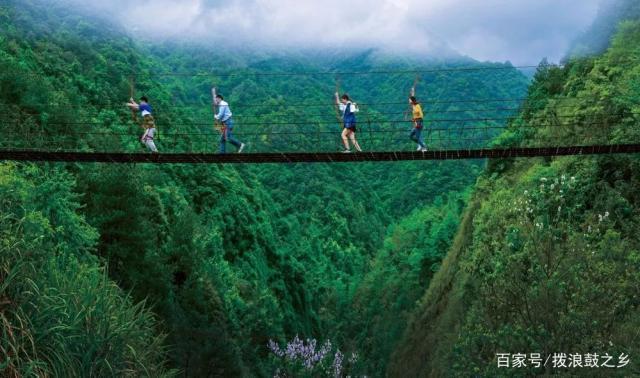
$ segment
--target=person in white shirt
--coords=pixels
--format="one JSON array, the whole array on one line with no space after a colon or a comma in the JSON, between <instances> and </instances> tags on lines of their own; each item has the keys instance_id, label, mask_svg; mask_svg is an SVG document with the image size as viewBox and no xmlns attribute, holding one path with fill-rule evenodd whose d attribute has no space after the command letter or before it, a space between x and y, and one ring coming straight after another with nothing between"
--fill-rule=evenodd
<instances>
[{"instance_id":1,"label":"person in white shirt","mask_svg":"<svg viewBox=\"0 0 640 378\"><path fill-rule=\"evenodd\" d=\"M215 102L219 108L218 113L214 116L215 120L219 121L222 126L220 142L220 154L226 154L226 143L227 141L238 148L238 153L241 153L245 149L245 144L239 141L233 137L233 126L232 113L228 104L221 95L216 95Z\"/></svg>"},{"instance_id":2,"label":"person in white shirt","mask_svg":"<svg viewBox=\"0 0 640 378\"><path fill-rule=\"evenodd\" d=\"M339 93L335 92L335 98L336 104L342 113L343 126L342 139L344 147L343 153L349 153L351 152L349 144L349 139L354 146L357 152L363 152L356 139L356 117L355 115L359 110L356 104L351 102L349 96L345 93L340 99Z\"/></svg>"}]
</instances>

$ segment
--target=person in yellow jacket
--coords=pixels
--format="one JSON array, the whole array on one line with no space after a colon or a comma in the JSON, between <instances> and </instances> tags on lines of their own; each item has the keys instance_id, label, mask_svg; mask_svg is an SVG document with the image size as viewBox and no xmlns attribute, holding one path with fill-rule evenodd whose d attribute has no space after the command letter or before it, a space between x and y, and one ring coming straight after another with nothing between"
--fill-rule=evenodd
<instances>
[{"instance_id":1,"label":"person in yellow jacket","mask_svg":"<svg viewBox=\"0 0 640 378\"><path fill-rule=\"evenodd\" d=\"M422 133L424 125L424 115L420 104L417 100L415 96L411 95L409 98L409 101L412 107L412 118L414 126L409 136L411 140L412 140L418 144L417 151L426 152L427 148L422 137Z\"/></svg>"}]
</instances>

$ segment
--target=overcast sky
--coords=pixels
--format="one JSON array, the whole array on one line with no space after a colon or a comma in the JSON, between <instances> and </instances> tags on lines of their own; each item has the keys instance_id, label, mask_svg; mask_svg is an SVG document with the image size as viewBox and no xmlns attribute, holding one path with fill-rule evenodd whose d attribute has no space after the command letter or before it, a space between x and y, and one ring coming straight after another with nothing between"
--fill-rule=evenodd
<instances>
[{"instance_id":1,"label":"overcast sky","mask_svg":"<svg viewBox=\"0 0 640 378\"><path fill-rule=\"evenodd\" d=\"M508 60L518 65L537 64L544 56L555 62L562 58L572 40L588 27L595 18L600 2L609 0L326 0L293 1L289 0L137 0L133 1L111 0L100 3L91 3L91 7L110 11L135 33L157 38L184 38L205 39L214 44L244 44L248 41L264 45L326 48L332 46L362 48L375 47L392 48L427 53L443 45L479 60L502 61Z\"/></svg>"}]
</instances>

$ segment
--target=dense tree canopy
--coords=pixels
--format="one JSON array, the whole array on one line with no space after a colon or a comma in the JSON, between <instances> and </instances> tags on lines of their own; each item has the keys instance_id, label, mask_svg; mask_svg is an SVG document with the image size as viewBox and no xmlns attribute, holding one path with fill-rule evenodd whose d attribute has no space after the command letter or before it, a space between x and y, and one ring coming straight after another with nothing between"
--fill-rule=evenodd
<instances>
[{"instance_id":1,"label":"dense tree canopy","mask_svg":"<svg viewBox=\"0 0 640 378\"><path fill-rule=\"evenodd\" d=\"M310 374L335 375L337 359L345 362L340 374L377 376L406 374L407 365L424 375L444 376L453 368L458 376L503 374L493 362L497 351L634 353L639 347L630 330L638 329L638 288L638 158L626 156L517 161L463 162L338 165L176 166L85 164L0 164L0 321L6 331L0 335L0 371L5 375L156 376L268 376L306 372L304 365L283 364L274 345L299 345L312 338L320 350L331 339L327 360ZM215 84L232 105L240 133L250 140L249 152L268 150L336 150L340 131L332 106L303 107L299 104L330 104L336 87L333 76L259 76L256 72L365 71L390 69L471 67L480 64L467 58L451 61L389 57L374 51L346 54L229 54L207 48L134 42L115 25L31 0L0 5L0 130L3 147L142 151L138 129L124 103L132 93L148 95L156 110L160 151L217 150L210 105L210 87ZM637 22L627 22L603 57L572 61L561 69L542 63L531 85L521 73L506 64L495 64L496 71L435 71L424 74L418 90L429 118L504 117L506 112L467 106L454 100L528 98L495 145L527 146L552 139L556 144L637 140L640 84ZM365 128L396 132L399 138L383 141L365 140L367 149L409 150L408 127L375 122L393 112L400 121L407 107L379 103L404 103L414 79L413 75L392 74L340 77L341 88L365 105ZM236 73L229 76L164 75L168 73L206 73L212 70ZM294 139L276 135L283 128L299 133ZM562 117L572 117L571 127L558 127ZM271 133L271 138L251 138L250 134Z\"/></svg>"},{"instance_id":2,"label":"dense tree canopy","mask_svg":"<svg viewBox=\"0 0 640 378\"><path fill-rule=\"evenodd\" d=\"M576 369L528 366L519 370L498 369L496 353L587 354L610 355L617 367L620 356L635 356L640 348L640 340L637 336L639 299L640 247L637 231L640 220L639 206L639 156L605 156L594 158L577 157L493 162L480 178L453 247L427 292L393 359L391 374L399 374L407 364L417 367L421 375L441 375L452 371L460 375L478 374L484 376L508 375L576 374ZM640 22L623 22L609 49L600 57L569 62L564 68L540 67L531 86L524 109L498 143L522 145L551 140L562 143L601 143L638 141L638 114L640 71L638 60L640 49ZM640 373L638 363L632 359L624 369L583 369L578 372L586 376L628 376ZM572 124L558 128L560 116L572 116ZM535 128L522 129L533 119L546 119Z\"/></svg>"}]
</instances>

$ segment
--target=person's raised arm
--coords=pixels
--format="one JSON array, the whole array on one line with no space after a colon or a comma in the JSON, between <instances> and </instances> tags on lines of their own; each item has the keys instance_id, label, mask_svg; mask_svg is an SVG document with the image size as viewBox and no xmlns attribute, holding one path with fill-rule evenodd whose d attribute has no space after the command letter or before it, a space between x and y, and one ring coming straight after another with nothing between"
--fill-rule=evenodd
<instances>
[{"instance_id":1,"label":"person's raised arm","mask_svg":"<svg viewBox=\"0 0 640 378\"><path fill-rule=\"evenodd\" d=\"M139 110L139 104L136 103L133 98L130 98L129 102L125 105L127 106L131 109L136 111Z\"/></svg>"},{"instance_id":2,"label":"person's raised arm","mask_svg":"<svg viewBox=\"0 0 640 378\"><path fill-rule=\"evenodd\" d=\"M212 102L211 104L212 108L212 112L214 116L214 120L217 113L217 107L216 100L217 92L215 86L211 89L212 98Z\"/></svg>"},{"instance_id":3,"label":"person's raised arm","mask_svg":"<svg viewBox=\"0 0 640 378\"><path fill-rule=\"evenodd\" d=\"M224 110L224 106L222 105L222 101L219 101L218 98L217 91L215 87L212 87L212 108L214 115L214 120L216 121L220 121L222 116L223 116Z\"/></svg>"}]
</instances>

